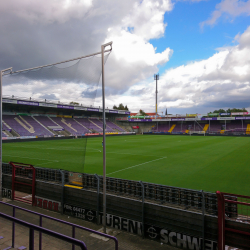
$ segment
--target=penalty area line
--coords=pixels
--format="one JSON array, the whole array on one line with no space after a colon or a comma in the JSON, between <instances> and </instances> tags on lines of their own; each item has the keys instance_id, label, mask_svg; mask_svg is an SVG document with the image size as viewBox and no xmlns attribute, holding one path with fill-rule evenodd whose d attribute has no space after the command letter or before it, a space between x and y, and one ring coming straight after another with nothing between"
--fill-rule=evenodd
<instances>
[{"instance_id":1,"label":"penalty area line","mask_svg":"<svg viewBox=\"0 0 250 250\"><path fill-rule=\"evenodd\" d=\"M123 171L129 169L139 166L149 163L160 160L168 157L164 157L150 161L146 162L136 165L126 168L116 171L115 171L111 173L107 174L108 175L106 176L111 175L115 173Z\"/></svg>"}]
</instances>

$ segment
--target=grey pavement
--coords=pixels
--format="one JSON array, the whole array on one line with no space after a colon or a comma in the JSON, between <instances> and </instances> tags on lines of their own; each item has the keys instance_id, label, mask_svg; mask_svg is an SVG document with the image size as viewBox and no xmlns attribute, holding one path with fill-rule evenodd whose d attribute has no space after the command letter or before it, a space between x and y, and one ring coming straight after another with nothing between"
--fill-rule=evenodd
<instances>
[{"instance_id":1,"label":"grey pavement","mask_svg":"<svg viewBox=\"0 0 250 250\"><path fill-rule=\"evenodd\" d=\"M109 234L116 237L119 243L119 250L176 250L178 249L152 240L142 238L142 237L122 231L115 230L116 229L108 229ZM29 229L16 224L15 239L15 248L9 248L12 244L12 222L0 217L0 250L9 249L29 249ZM31 206L31 205L21 202L4 199L3 201L21 207L62 220L72 223L95 230L100 230L102 226L90 222L75 218L65 215L40 208ZM94 237L88 232L76 228L76 238L82 241L86 244L88 250L111 250L116 249L113 240L104 241L103 239ZM42 249L56 250L57 249L72 249L72 245L68 243L43 234L42 239ZM72 228L68 225L62 224L62 223L43 218L43 227L69 236L72 236ZM16 209L16 218L23 220L36 225L39 225L39 217L36 215ZM12 215L12 208L6 205L0 204L0 212L10 215ZM35 249L38 249L38 242L39 237L38 232L35 232ZM76 250L80 249L80 247L75 246Z\"/></svg>"}]
</instances>

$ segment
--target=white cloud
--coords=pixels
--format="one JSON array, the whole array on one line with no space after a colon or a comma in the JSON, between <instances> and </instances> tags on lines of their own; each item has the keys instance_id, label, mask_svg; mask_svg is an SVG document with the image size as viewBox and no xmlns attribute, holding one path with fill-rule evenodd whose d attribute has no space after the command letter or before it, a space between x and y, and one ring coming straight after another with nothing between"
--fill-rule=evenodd
<instances>
[{"instance_id":1,"label":"white cloud","mask_svg":"<svg viewBox=\"0 0 250 250\"><path fill-rule=\"evenodd\" d=\"M222 2L216 5L216 10L213 11L209 19L205 21L200 24L202 28L206 25L211 25L211 26L215 25L219 18L220 18L224 15L227 18L233 19L238 16L241 15L250 15L250 1L232 0L223 0Z\"/></svg>"},{"instance_id":2,"label":"white cloud","mask_svg":"<svg viewBox=\"0 0 250 250\"><path fill-rule=\"evenodd\" d=\"M240 108L245 107L250 107L249 95L250 93L250 60L249 56L250 52L250 27L242 34L238 36L239 45L226 48L221 48L211 57L205 60L193 62L179 67L168 70L161 77L159 91L160 107L170 107L178 109L182 108L182 110L194 108L198 109L202 107L211 108L231 108L236 107Z\"/></svg>"},{"instance_id":3,"label":"white cloud","mask_svg":"<svg viewBox=\"0 0 250 250\"><path fill-rule=\"evenodd\" d=\"M157 38L164 35L166 23L164 25L164 12L172 10L172 6L171 1L167 0L155 1L149 0L135 2L131 10L122 20L122 25L109 27L107 37L105 42L113 41L113 51L107 65L107 70L108 86L110 86L117 90L125 91L134 84L144 80L158 71L157 66L168 62L173 52L170 48L166 48L163 52L157 54L154 47L149 41L150 39Z\"/></svg>"},{"instance_id":4,"label":"white cloud","mask_svg":"<svg viewBox=\"0 0 250 250\"><path fill-rule=\"evenodd\" d=\"M206 1L210 1L208 0L189 0L192 2L197 2Z\"/></svg>"},{"instance_id":5,"label":"white cloud","mask_svg":"<svg viewBox=\"0 0 250 250\"><path fill-rule=\"evenodd\" d=\"M168 61L172 51L168 48L161 53L156 53L153 45L146 41L140 36L131 33L121 29L113 32L111 31L106 40L107 41L113 41L113 54L117 61L122 60L126 61L128 63L132 64L137 62L141 63L145 63L147 65L152 66L165 63Z\"/></svg>"},{"instance_id":6,"label":"white cloud","mask_svg":"<svg viewBox=\"0 0 250 250\"><path fill-rule=\"evenodd\" d=\"M119 30L110 31L110 33L106 40L107 41L113 41L113 50L111 55L107 64L107 78L108 79L107 85L117 90L121 90L125 91L134 84L146 79L147 78L158 72L157 66L164 63L168 62L173 52L170 48L166 48L162 53L156 53L153 45L146 41L141 37L135 34L132 34L129 32L121 29Z\"/></svg>"},{"instance_id":7,"label":"white cloud","mask_svg":"<svg viewBox=\"0 0 250 250\"><path fill-rule=\"evenodd\" d=\"M11 0L0 2L0 33L4 34L0 41L0 68L6 68L13 66L15 70L45 64L99 51L100 45L106 42L113 41L113 50L106 64L106 106L111 107L120 103L127 104L132 111L137 111L141 108L147 112L154 111L155 99L155 83L152 78L154 74L158 72L158 67L168 62L173 52L170 48L165 48L162 52L158 53L151 43L150 39L157 39L165 35L164 13L173 9L172 0L138 0L116 1L111 0L67 1L51 1ZM193 62L168 70L160 76L159 85L158 103L159 109L169 108L179 110L190 110L202 108L211 108L236 107L249 107L250 83L250 27L243 34L239 34L234 38L239 44L233 47L221 48L211 57L205 60ZM3 93L7 95L15 95L35 98L46 97L68 102L73 101L82 102L82 87L75 83L53 84L39 81L32 84L30 82L25 85L19 84L4 86ZM213 24L224 14L233 17L243 14L249 14L249 2L226 0L218 4L212 17L203 24ZM94 102L97 106L101 105L100 92ZM87 93L89 96L93 95L93 89L88 89Z\"/></svg>"},{"instance_id":8,"label":"white cloud","mask_svg":"<svg viewBox=\"0 0 250 250\"><path fill-rule=\"evenodd\" d=\"M0 3L0 32L5 34L0 43L0 65L2 69L13 65L15 70L51 63L82 55L100 51L100 45L113 40L113 50L106 64L106 75L107 97L116 104L112 96L120 96L136 83L144 81L158 72L158 66L168 62L173 52L169 47L158 54L149 40L164 36L166 25L164 18L165 12L172 10L173 6L170 0L133 0L121 1L105 0L73 1L65 0L59 1L55 0L49 1L12 0ZM65 83L63 88L56 85L51 86L43 82L32 86L27 84L24 91L19 84L4 87L4 94L25 95L35 97L45 96L47 94L51 94L61 101L72 101L74 95L70 93L75 91L75 98L80 98L81 90L79 86ZM98 97L95 102L98 103Z\"/></svg>"},{"instance_id":9,"label":"white cloud","mask_svg":"<svg viewBox=\"0 0 250 250\"><path fill-rule=\"evenodd\" d=\"M173 6L171 1L165 0L151 1L153 0L145 0L143 1L135 3L130 13L123 19L123 23L124 27L132 29L132 33L143 38L147 40L160 37L164 35L165 29L166 24L164 24L164 16L165 12L173 10Z\"/></svg>"}]
</instances>

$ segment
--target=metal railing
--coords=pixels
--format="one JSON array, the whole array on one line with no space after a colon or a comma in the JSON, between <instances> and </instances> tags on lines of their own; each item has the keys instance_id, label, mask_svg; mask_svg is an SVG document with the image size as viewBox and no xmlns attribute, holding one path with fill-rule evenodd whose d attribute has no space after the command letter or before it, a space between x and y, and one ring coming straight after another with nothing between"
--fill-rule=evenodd
<instances>
[{"instance_id":1,"label":"metal railing","mask_svg":"<svg viewBox=\"0 0 250 250\"><path fill-rule=\"evenodd\" d=\"M43 233L61 240L71 243L71 244L79 246L82 250L87 250L87 248L84 242L79 240L72 237L67 236L53 231L36 225L29 223L11 216L5 214L0 212L0 217L9 220L13 222L13 226L16 223L29 228L29 250L34 250L34 241L35 243L34 236L34 231L38 231L40 235L41 234ZM14 236L15 238L15 232L14 230L14 234L12 230L12 237ZM14 248L14 243L12 240L12 246L10 247ZM39 248L40 246L40 238L39 240Z\"/></svg>"},{"instance_id":2,"label":"metal railing","mask_svg":"<svg viewBox=\"0 0 250 250\"><path fill-rule=\"evenodd\" d=\"M167 220L169 230L177 231L176 225L180 226L180 230L196 235L203 239L206 237L213 239L217 238L215 231L205 232L214 223L212 219L218 214L217 205L217 197L215 193L211 193L200 190L194 190L181 188L138 181L134 181L115 178L107 177L107 193L109 196L109 206L108 213L112 216L119 216L137 221L141 226L141 236L144 237L144 232L146 237L149 220L154 226L165 227L161 220ZM61 202L61 213L78 218L82 218L100 224L103 219L101 204L103 177L97 175L78 173L61 170L54 170L39 168L40 173L37 177L37 185L39 196L59 202ZM188 221L189 213L193 215L195 214L199 217L194 224ZM46 196L47 189L44 189L46 184L56 192ZM154 212L154 207L162 211L160 216L155 219ZM178 217L174 211L187 212L183 218ZM81 214L74 212L73 208L77 209L82 208L87 210ZM3 171L3 176L10 173L6 165ZM130 205L124 210L124 203L128 201ZM89 210L93 218L89 220L88 215ZM212 224L205 225L210 219ZM79 197L83 196L83 200L79 201ZM72 205L72 209L67 208ZM144 208L147 207L146 214ZM7 178L5 183L7 184Z\"/></svg>"},{"instance_id":3,"label":"metal railing","mask_svg":"<svg viewBox=\"0 0 250 250\"><path fill-rule=\"evenodd\" d=\"M250 196L239 195L235 194L225 193L218 191L216 192L218 199L218 250L225 250L226 240L227 242L229 236L227 234L227 240L226 239L226 234L232 233L231 238L234 238L235 242L240 245L240 248L249 249L250 241ZM225 221L230 221L241 222L241 227L234 225L236 224L231 224Z\"/></svg>"},{"instance_id":4,"label":"metal railing","mask_svg":"<svg viewBox=\"0 0 250 250\"><path fill-rule=\"evenodd\" d=\"M15 218L16 213L16 209L19 209L26 212L34 214L38 216L39 216L39 226L37 230L40 232L39 235L39 250L43 249L42 248L42 235L43 231L39 231L41 227L42 228L44 229L42 225L43 219L44 218L49 219L54 221L59 222L63 224L68 225L72 227L72 238L75 239L75 230L76 228L95 234L109 239L114 241L115 246L115 250L118 250L118 241L116 237L93 230L76 224L65 221L49 216L32 211L21 207L6 203L0 201L0 204L6 205L12 207L13 209L12 214L14 215L11 217L12 216L8 216L11 218ZM15 224L13 224L12 239L12 247L14 247L15 241ZM75 249L74 244L72 241L72 250L74 250Z\"/></svg>"},{"instance_id":5,"label":"metal railing","mask_svg":"<svg viewBox=\"0 0 250 250\"><path fill-rule=\"evenodd\" d=\"M127 180L116 178L106 177L107 187L106 186L107 193L119 196L131 198L139 200L144 200L147 202L152 202L157 204L177 207L186 210L202 211L202 195L201 191L156 184L138 181ZM99 175L79 173L62 170L43 168L36 167L36 180L54 182L63 186L66 184L78 185L84 189L96 191L99 195L103 188L103 177ZM215 215L217 215L217 197L215 193L203 192L204 198L205 213ZM3 164L3 174L12 174L12 169L10 169L9 164ZM19 172L20 176L26 177L25 172Z\"/></svg>"}]
</instances>

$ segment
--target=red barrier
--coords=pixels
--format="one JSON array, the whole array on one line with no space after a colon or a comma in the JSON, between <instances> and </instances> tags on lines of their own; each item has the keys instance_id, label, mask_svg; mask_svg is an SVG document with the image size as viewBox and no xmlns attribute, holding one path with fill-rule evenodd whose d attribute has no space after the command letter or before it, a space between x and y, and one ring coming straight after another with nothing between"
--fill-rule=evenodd
<instances>
[{"instance_id":1,"label":"red barrier","mask_svg":"<svg viewBox=\"0 0 250 250\"><path fill-rule=\"evenodd\" d=\"M35 184L36 172L35 168L31 165L27 164L13 162L9 162L9 163L12 167L12 200L16 200L20 201L34 205L35 203ZM20 197L16 196L15 192L16 188L16 184L20 186L25 186L30 187L31 190L32 200L22 197ZM25 172L27 176L26 177L27 181L25 182L17 181L16 179L17 171L21 171Z\"/></svg>"},{"instance_id":2,"label":"red barrier","mask_svg":"<svg viewBox=\"0 0 250 250\"><path fill-rule=\"evenodd\" d=\"M235 233L235 239L238 239L239 244L241 244L243 249L249 249L249 244L250 234L249 229L250 231L250 196L239 195L227 193L222 193L224 192L217 191L218 209L218 250L225 250L226 241L226 231ZM241 227L237 228L231 228L225 225L225 220L229 220L238 222L242 223L245 227ZM228 235L227 239L229 239Z\"/></svg>"}]
</instances>

